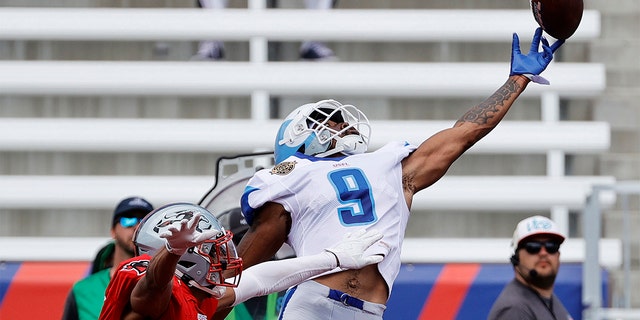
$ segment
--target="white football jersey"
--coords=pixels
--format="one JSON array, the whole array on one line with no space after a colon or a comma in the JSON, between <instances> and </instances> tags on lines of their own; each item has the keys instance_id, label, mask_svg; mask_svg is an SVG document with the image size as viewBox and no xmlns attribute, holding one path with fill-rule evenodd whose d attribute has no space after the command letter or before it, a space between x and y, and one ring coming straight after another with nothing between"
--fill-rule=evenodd
<instances>
[{"instance_id":1,"label":"white football jersey","mask_svg":"<svg viewBox=\"0 0 640 320\"><path fill-rule=\"evenodd\" d=\"M275 202L281 204L291 214L292 224L287 242L294 249L297 256L313 255L338 244L346 233L353 232L360 229L375 229L381 232L384 236L380 244L372 246L368 251L385 255L384 260L377 265L390 290L400 268L400 252L409 215L409 210L404 198L401 161L417 148L405 142L392 142L374 152L335 158L319 158L296 153L271 169L260 170L249 180L242 197L242 209L248 223L252 223L254 210L267 202ZM341 271L337 268L329 273Z\"/></svg>"}]
</instances>

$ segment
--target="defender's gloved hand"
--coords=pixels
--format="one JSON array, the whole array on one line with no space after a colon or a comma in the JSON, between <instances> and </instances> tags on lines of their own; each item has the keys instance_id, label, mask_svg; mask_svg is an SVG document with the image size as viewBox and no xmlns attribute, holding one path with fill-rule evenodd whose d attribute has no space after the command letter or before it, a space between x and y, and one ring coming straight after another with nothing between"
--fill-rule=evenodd
<instances>
[{"instance_id":1,"label":"defender's gloved hand","mask_svg":"<svg viewBox=\"0 0 640 320\"><path fill-rule=\"evenodd\" d=\"M160 238L164 238L166 241L166 247L169 252L181 256L186 252L188 248L196 246L211 238L215 237L220 231L215 229L207 230L203 232L197 229L198 224L201 218L201 213L195 213L192 219L184 219L179 222L179 224L170 226L166 231L159 235Z\"/></svg>"},{"instance_id":2,"label":"defender's gloved hand","mask_svg":"<svg viewBox=\"0 0 640 320\"><path fill-rule=\"evenodd\" d=\"M378 263L383 260L384 257L378 254L365 254L365 251L372 245L384 236L377 230L366 231L364 228L352 234L350 232L341 243L332 248L324 249L327 251L332 253L336 256L338 263L338 267L345 269L359 269L367 265Z\"/></svg>"},{"instance_id":3,"label":"defender's gloved hand","mask_svg":"<svg viewBox=\"0 0 640 320\"><path fill-rule=\"evenodd\" d=\"M510 75L525 75L534 82L542 84L549 84L549 81L538 75L543 72L552 60L554 52L566 41L564 40L557 40L554 44L550 46L548 40L542 36L542 28L536 28L529 53L526 55L521 54L518 35L514 32L513 36L511 62L511 68ZM538 52L539 43L542 42L542 52Z\"/></svg>"},{"instance_id":4,"label":"defender's gloved hand","mask_svg":"<svg viewBox=\"0 0 640 320\"><path fill-rule=\"evenodd\" d=\"M222 298L225 294L226 293L227 287L218 285L211 289L211 295L217 299L218 299Z\"/></svg>"}]
</instances>

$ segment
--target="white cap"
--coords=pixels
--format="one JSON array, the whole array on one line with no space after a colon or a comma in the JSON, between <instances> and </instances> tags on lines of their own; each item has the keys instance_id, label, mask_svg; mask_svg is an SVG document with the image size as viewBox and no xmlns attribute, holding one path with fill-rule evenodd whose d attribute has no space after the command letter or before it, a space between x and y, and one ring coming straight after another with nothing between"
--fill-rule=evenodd
<instances>
[{"instance_id":1,"label":"white cap","mask_svg":"<svg viewBox=\"0 0 640 320\"><path fill-rule=\"evenodd\" d=\"M549 235L558 239L562 243L565 239L565 235L561 233L555 222L544 216L537 215L525 219L519 222L514 232L511 244L512 252L515 252L520 242L530 237L537 235Z\"/></svg>"}]
</instances>

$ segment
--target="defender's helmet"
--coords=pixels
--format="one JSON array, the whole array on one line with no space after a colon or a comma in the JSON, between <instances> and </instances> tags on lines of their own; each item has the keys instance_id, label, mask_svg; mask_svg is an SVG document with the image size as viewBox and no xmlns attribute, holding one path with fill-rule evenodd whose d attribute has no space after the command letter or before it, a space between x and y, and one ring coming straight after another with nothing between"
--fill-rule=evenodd
<instances>
[{"instance_id":1,"label":"defender's helmet","mask_svg":"<svg viewBox=\"0 0 640 320\"><path fill-rule=\"evenodd\" d=\"M243 215L240 207L235 207L230 209L219 214L217 217L221 225L225 226L229 230L233 233L233 241L237 246L244 235L250 228Z\"/></svg>"},{"instance_id":2,"label":"defender's helmet","mask_svg":"<svg viewBox=\"0 0 640 320\"><path fill-rule=\"evenodd\" d=\"M366 152L368 146L371 131L368 119L362 112L352 105L344 105L334 100L323 100L316 103L306 104L297 108L286 117L277 134L274 148L275 162L279 163L296 152L300 152L318 157L324 157L338 153L343 153L348 155ZM348 126L337 131L326 126L329 120L338 123L348 123ZM351 134L341 137L342 134L355 128L359 134Z\"/></svg>"},{"instance_id":3,"label":"defender's helmet","mask_svg":"<svg viewBox=\"0 0 640 320\"><path fill-rule=\"evenodd\" d=\"M147 215L139 224L134 236L134 242L136 246L136 255L147 254L152 256L165 246L166 240L160 237L168 228L184 219L192 219L197 212L202 216L197 227L199 231L216 230L220 231L214 237L195 247L190 248L183 254L178 263L176 273L182 280L191 285L211 294L217 295L218 291L212 290L215 286L236 287L239 281L242 268L242 260L238 257L235 246L232 240L233 234L223 228L213 214L199 206L187 203L175 203L158 208ZM227 280L223 276L223 271L225 273Z\"/></svg>"}]
</instances>

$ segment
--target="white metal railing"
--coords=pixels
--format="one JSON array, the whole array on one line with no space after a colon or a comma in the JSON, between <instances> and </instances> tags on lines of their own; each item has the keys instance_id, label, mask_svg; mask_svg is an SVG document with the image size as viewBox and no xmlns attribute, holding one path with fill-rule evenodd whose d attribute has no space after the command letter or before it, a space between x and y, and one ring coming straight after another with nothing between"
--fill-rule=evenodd
<instances>
[{"instance_id":1,"label":"white metal railing","mask_svg":"<svg viewBox=\"0 0 640 320\"><path fill-rule=\"evenodd\" d=\"M202 119L114 119L80 118L0 118L0 151L55 151L78 152L202 152L249 153L256 149L272 150L273 137L281 123L280 119L257 122L253 120L223 119L216 120ZM542 154L555 150L560 150L573 154L593 154L610 148L610 125L605 122L572 121L568 122L504 121L493 132L470 149L468 153L501 154ZM404 140L416 144L439 131L453 126L454 121L378 121L370 122L374 129L370 149L377 149L389 141ZM248 127L252 130L239 130Z\"/></svg>"},{"instance_id":2,"label":"white metal railing","mask_svg":"<svg viewBox=\"0 0 640 320\"><path fill-rule=\"evenodd\" d=\"M0 94L24 95L139 95L174 96L251 95L258 91L271 95L346 95L357 96L486 97L504 83L508 74L509 63L409 63L393 62L383 63L347 62L327 63L273 62L255 65L247 62L194 62L106 61L1 61L0 66ZM606 84L605 65L596 63L553 63L544 75L552 82L549 86L531 84L522 96L537 97L545 93L553 93L556 98L593 97L603 92ZM254 106L254 108L267 110L267 106Z\"/></svg>"},{"instance_id":3,"label":"white metal railing","mask_svg":"<svg viewBox=\"0 0 640 320\"><path fill-rule=\"evenodd\" d=\"M640 309L631 307L631 294L638 291L632 288L631 265L631 212L629 206L629 196L640 196L640 182L634 181L626 181L613 184L598 184L593 186L583 214L583 223L586 251L583 272L583 281L582 300L585 307L584 318L588 320L621 319L640 319ZM612 204L602 204L602 193L615 193L621 205L623 222L622 231L622 285L623 291L620 306L613 306L609 308L602 307L602 292L599 284L601 280L600 265L600 257L607 253L599 246L599 242L602 237L602 226L603 210Z\"/></svg>"},{"instance_id":4,"label":"white metal railing","mask_svg":"<svg viewBox=\"0 0 640 320\"><path fill-rule=\"evenodd\" d=\"M27 209L113 209L113 204L121 200L123 194L142 194L153 203L164 203L182 201L197 202L200 196L214 184L214 178L205 176L144 176L140 175L122 176L75 176L5 175L0 178L0 208ZM412 204L412 210L466 210L509 211L519 212L537 210L548 210L554 206L564 206L572 210L578 210L584 207L584 203L592 185L614 183L615 178L604 176L575 176L557 177L535 176L454 176L450 175L444 177L426 191L416 194ZM606 205L613 202L615 198L608 194L603 194L601 202ZM460 194L465 194L465 201L460 201Z\"/></svg>"},{"instance_id":5,"label":"white metal railing","mask_svg":"<svg viewBox=\"0 0 640 320\"><path fill-rule=\"evenodd\" d=\"M180 41L210 39L249 41L253 39L263 39L271 41L288 41L308 39L344 41L425 42L429 41L446 42L462 41L467 42L511 42L511 33L516 32L523 36L531 34L537 26L530 10L391 10L369 9L338 9L329 11L296 9L259 9L253 10L239 9L209 10L180 8L0 8L0 39L45 40L108 40L131 41L166 40ZM600 36L600 13L594 10L585 10L579 27L570 40L580 42L587 41Z\"/></svg>"}]
</instances>

